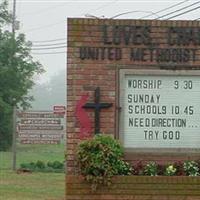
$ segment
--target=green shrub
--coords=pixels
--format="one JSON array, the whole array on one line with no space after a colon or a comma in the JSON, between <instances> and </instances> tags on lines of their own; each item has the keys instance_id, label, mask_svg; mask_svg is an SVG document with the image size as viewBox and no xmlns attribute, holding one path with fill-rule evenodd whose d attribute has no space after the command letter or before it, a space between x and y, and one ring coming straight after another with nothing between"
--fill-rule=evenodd
<instances>
[{"instance_id":1,"label":"green shrub","mask_svg":"<svg viewBox=\"0 0 200 200\"><path fill-rule=\"evenodd\" d=\"M158 165L154 162L150 162L144 167L144 171L145 175L152 176L157 176L158 174Z\"/></svg>"},{"instance_id":2,"label":"green shrub","mask_svg":"<svg viewBox=\"0 0 200 200\"><path fill-rule=\"evenodd\" d=\"M21 163L20 166L22 169L28 169L32 171L34 171L36 168L36 164L33 162L29 162L31 163Z\"/></svg>"},{"instance_id":3,"label":"green shrub","mask_svg":"<svg viewBox=\"0 0 200 200\"><path fill-rule=\"evenodd\" d=\"M47 167L52 168L53 168L53 162L48 161L47 163Z\"/></svg>"},{"instance_id":4,"label":"green shrub","mask_svg":"<svg viewBox=\"0 0 200 200\"><path fill-rule=\"evenodd\" d=\"M122 147L118 141L107 135L98 135L91 139L82 142L78 147L77 156L80 169L80 172L85 178L88 181L92 184L92 189L95 190L99 184L111 185L111 177L115 175L129 175L132 173L132 169L130 165L122 160L123 152L123 151Z\"/></svg>"},{"instance_id":5,"label":"green shrub","mask_svg":"<svg viewBox=\"0 0 200 200\"><path fill-rule=\"evenodd\" d=\"M64 167L64 163L63 162L55 161L54 161L53 165L54 167L52 168L57 169L63 169Z\"/></svg>"},{"instance_id":6,"label":"green shrub","mask_svg":"<svg viewBox=\"0 0 200 200\"><path fill-rule=\"evenodd\" d=\"M172 176L176 174L177 170L175 166L172 164L170 164L166 166L165 170L164 175L168 176Z\"/></svg>"},{"instance_id":7,"label":"green shrub","mask_svg":"<svg viewBox=\"0 0 200 200\"><path fill-rule=\"evenodd\" d=\"M63 169L64 168L64 164L63 163L58 161L53 161L55 162L49 162L48 161L47 166L54 169Z\"/></svg>"},{"instance_id":8,"label":"green shrub","mask_svg":"<svg viewBox=\"0 0 200 200\"><path fill-rule=\"evenodd\" d=\"M64 172L64 165L63 163L58 161L50 162L49 161L46 165L43 161L36 161L38 162L22 163L20 164L20 168L24 169L28 169L32 171L39 172Z\"/></svg>"},{"instance_id":9,"label":"green shrub","mask_svg":"<svg viewBox=\"0 0 200 200\"><path fill-rule=\"evenodd\" d=\"M199 176L200 174L200 170L197 162L193 161L185 161L183 164L184 171L185 171L187 175L192 176Z\"/></svg>"},{"instance_id":10,"label":"green shrub","mask_svg":"<svg viewBox=\"0 0 200 200\"><path fill-rule=\"evenodd\" d=\"M36 167L40 169L44 169L46 166L44 162L39 160L36 162Z\"/></svg>"}]
</instances>

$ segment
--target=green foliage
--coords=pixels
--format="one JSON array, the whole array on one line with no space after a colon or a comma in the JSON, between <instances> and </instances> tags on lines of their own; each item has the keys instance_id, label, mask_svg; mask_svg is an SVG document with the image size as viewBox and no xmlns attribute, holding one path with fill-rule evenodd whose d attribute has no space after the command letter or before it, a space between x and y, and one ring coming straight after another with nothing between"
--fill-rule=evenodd
<instances>
[{"instance_id":1,"label":"green foliage","mask_svg":"<svg viewBox=\"0 0 200 200\"><path fill-rule=\"evenodd\" d=\"M28 169L32 171L34 171L36 168L36 163L32 162L28 163L22 163L21 162L20 167L24 169Z\"/></svg>"},{"instance_id":2,"label":"green foliage","mask_svg":"<svg viewBox=\"0 0 200 200\"><path fill-rule=\"evenodd\" d=\"M64 164L63 163L58 161L53 161L55 162L49 162L48 161L47 166L54 169L63 169L64 168Z\"/></svg>"},{"instance_id":3,"label":"green foliage","mask_svg":"<svg viewBox=\"0 0 200 200\"><path fill-rule=\"evenodd\" d=\"M47 162L47 165L45 162L41 161L36 161L38 162L22 163L20 164L20 168L25 169L32 170L30 171L45 172L64 172L64 164L61 162L57 161L51 162Z\"/></svg>"},{"instance_id":4,"label":"green foliage","mask_svg":"<svg viewBox=\"0 0 200 200\"><path fill-rule=\"evenodd\" d=\"M132 169L130 165L122 160L123 152L123 150L119 142L111 137L106 135L97 135L92 139L84 141L79 145L77 153L77 156L80 169L80 173L84 176L86 180L92 184L92 190L96 190L97 186L101 184L108 185L112 184L111 183L111 177L115 175L129 175L132 173Z\"/></svg>"},{"instance_id":5,"label":"green foliage","mask_svg":"<svg viewBox=\"0 0 200 200\"><path fill-rule=\"evenodd\" d=\"M0 97L0 151L2 151L9 148L11 146L12 140L12 107L8 104L2 100L1 96ZM1 91L0 93L1 94Z\"/></svg>"},{"instance_id":6,"label":"green foliage","mask_svg":"<svg viewBox=\"0 0 200 200\"><path fill-rule=\"evenodd\" d=\"M156 175L163 176L200 176L200 162L198 161L185 161L184 163L180 161L176 162L172 164L162 165L158 164L155 162L150 162L145 165L143 165L141 161L135 165L134 168L134 175L139 175L158 176Z\"/></svg>"},{"instance_id":7,"label":"green foliage","mask_svg":"<svg viewBox=\"0 0 200 200\"><path fill-rule=\"evenodd\" d=\"M36 162L36 167L40 169L44 169L46 166L44 162L39 160Z\"/></svg>"},{"instance_id":8,"label":"green foliage","mask_svg":"<svg viewBox=\"0 0 200 200\"><path fill-rule=\"evenodd\" d=\"M17 143L17 164L16 162L17 168L19 168L21 163L31 163L29 162L40 160L45 162L46 163L50 161L50 162L59 161L63 164L63 160L66 160L64 156L65 142L63 141L62 140L61 144L54 144L56 145L48 144L28 144L30 145L25 144L21 144ZM11 163L12 157L12 152L10 151L0 151L0 172L2 168L3 169L10 169L12 166L12 161Z\"/></svg>"},{"instance_id":9,"label":"green foliage","mask_svg":"<svg viewBox=\"0 0 200 200\"><path fill-rule=\"evenodd\" d=\"M24 34L17 34L16 32L15 39L12 32L10 32L5 29L5 25L9 26L11 21L11 15L8 10L8 5L7 1L0 2L0 67L0 112L1 110L0 119L0 150L6 150L11 145L12 123L12 111L14 105L18 105L26 109L30 105L29 101L33 100L33 98L27 95L29 90L34 84L33 80L33 76L38 73L42 73L43 69L39 62L34 61L30 53L31 43L26 41Z\"/></svg>"},{"instance_id":10,"label":"green foliage","mask_svg":"<svg viewBox=\"0 0 200 200\"><path fill-rule=\"evenodd\" d=\"M1 10L0 15L0 28L4 25L11 22L11 15L8 11L7 9L8 5L8 1L4 0L3 0L1 4L0 5L0 12Z\"/></svg>"},{"instance_id":11,"label":"green foliage","mask_svg":"<svg viewBox=\"0 0 200 200\"><path fill-rule=\"evenodd\" d=\"M151 162L147 164L144 169L144 174L150 176L157 176L158 174L158 166L155 162Z\"/></svg>"},{"instance_id":12,"label":"green foliage","mask_svg":"<svg viewBox=\"0 0 200 200\"><path fill-rule=\"evenodd\" d=\"M166 166L165 170L164 175L168 176L172 176L176 174L177 170L175 166L171 164L170 164Z\"/></svg>"},{"instance_id":13,"label":"green foliage","mask_svg":"<svg viewBox=\"0 0 200 200\"><path fill-rule=\"evenodd\" d=\"M200 170L197 162L193 161L185 161L183 164L184 171L185 171L187 175L192 176L199 176L200 174Z\"/></svg>"}]
</instances>

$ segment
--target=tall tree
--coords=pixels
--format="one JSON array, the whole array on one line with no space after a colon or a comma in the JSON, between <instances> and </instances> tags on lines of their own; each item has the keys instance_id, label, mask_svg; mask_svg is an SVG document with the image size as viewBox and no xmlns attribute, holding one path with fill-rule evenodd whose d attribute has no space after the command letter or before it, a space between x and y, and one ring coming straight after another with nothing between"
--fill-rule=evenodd
<instances>
[{"instance_id":1,"label":"tall tree","mask_svg":"<svg viewBox=\"0 0 200 200\"><path fill-rule=\"evenodd\" d=\"M6 26L10 25L12 17L8 10L8 4L7 0L4 0L0 5L0 150L3 150L7 148L11 145L12 137L12 113L14 105L19 105L23 107L29 106L29 101L32 100L32 97L27 95L29 90L34 85L33 76L38 73L43 73L43 68L39 62L34 61L30 53L31 43L26 41L24 34L16 34L15 38L13 37L13 33L5 29L5 25Z\"/></svg>"}]
</instances>

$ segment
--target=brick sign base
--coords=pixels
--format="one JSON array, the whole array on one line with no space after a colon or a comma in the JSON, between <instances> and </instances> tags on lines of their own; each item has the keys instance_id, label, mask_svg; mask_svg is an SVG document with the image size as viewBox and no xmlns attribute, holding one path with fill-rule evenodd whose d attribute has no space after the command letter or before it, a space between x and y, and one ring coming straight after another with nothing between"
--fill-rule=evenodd
<instances>
[{"instance_id":1,"label":"brick sign base","mask_svg":"<svg viewBox=\"0 0 200 200\"><path fill-rule=\"evenodd\" d=\"M66 185L67 189L66 200L118 200L200 200L200 177L139 177L135 176L125 177L116 177L111 188L103 188L92 194L90 188L78 175L77 147L81 140L93 137L97 132L111 135L115 138L120 140L125 148L125 160L134 164L139 161L145 163L152 161L162 164L166 164L188 160L199 160L200 156L199 127L199 98L195 102L193 97L199 97L199 86L197 83L200 79L200 21L125 20L103 19L69 18L67 24L67 47L67 107L66 111L67 125L67 148ZM132 98L134 94L154 98L148 101L142 100L136 100L139 111L133 109L135 105ZM174 121L176 119L187 119L184 125L166 125L166 120ZM182 141L173 136L174 132L187 136ZM152 122L150 125L144 123L155 118L159 122L155 127ZM107 103L111 106L100 110L100 103ZM177 79L172 78L169 85L165 76L174 77L182 76ZM147 111L147 105L152 111ZM173 109L178 108L177 114ZM162 108L167 108L161 113ZM169 101L165 100L170 96ZM197 75L197 79L192 78ZM192 98L186 101L188 97ZM187 145L190 140L190 146Z\"/></svg>"},{"instance_id":2,"label":"brick sign base","mask_svg":"<svg viewBox=\"0 0 200 200\"><path fill-rule=\"evenodd\" d=\"M78 176L68 175L66 178L66 200L200 200L200 178L196 177L169 177L159 176L155 177L141 176L118 176L113 178L113 184L109 187L101 187L94 192L92 192L89 184L84 181L82 177Z\"/></svg>"}]
</instances>

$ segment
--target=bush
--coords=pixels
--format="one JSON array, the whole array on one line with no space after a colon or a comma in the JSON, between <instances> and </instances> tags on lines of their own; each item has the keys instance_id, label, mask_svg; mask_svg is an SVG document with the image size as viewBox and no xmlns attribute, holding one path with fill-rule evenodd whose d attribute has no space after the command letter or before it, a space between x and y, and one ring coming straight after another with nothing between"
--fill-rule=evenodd
<instances>
[{"instance_id":1,"label":"bush","mask_svg":"<svg viewBox=\"0 0 200 200\"><path fill-rule=\"evenodd\" d=\"M176 175L179 176L185 176L186 174L183 167L183 162L179 161L177 162L175 162L174 165L177 170Z\"/></svg>"},{"instance_id":2,"label":"bush","mask_svg":"<svg viewBox=\"0 0 200 200\"><path fill-rule=\"evenodd\" d=\"M151 162L147 164L144 168L144 174L150 176L157 176L158 174L158 166L155 162Z\"/></svg>"},{"instance_id":3,"label":"bush","mask_svg":"<svg viewBox=\"0 0 200 200\"><path fill-rule=\"evenodd\" d=\"M134 167L134 175L144 175L143 169L144 167L142 163L142 161L138 161Z\"/></svg>"},{"instance_id":4,"label":"bush","mask_svg":"<svg viewBox=\"0 0 200 200\"><path fill-rule=\"evenodd\" d=\"M92 139L84 141L78 146L77 156L80 169L80 173L84 176L86 180L92 184L92 190L96 190L97 186L101 184L110 185L111 183L111 177L115 175L129 175L132 173L132 169L130 165L121 159L123 155L123 151L122 147L118 141L107 135L97 135Z\"/></svg>"},{"instance_id":5,"label":"bush","mask_svg":"<svg viewBox=\"0 0 200 200\"><path fill-rule=\"evenodd\" d=\"M49 162L46 164L42 161L36 161L38 162L22 163L20 164L20 168L38 172L64 172L64 165L63 163L59 161Z\"/></svg>"},{"instance_id":6,"label":"bush","mask_svg":"<svg viewBox=\"0 0 200 200\"><path fill-rule=\"evenodd\" d=\"M47 166L54 169L63 169L64 168L64 164L63 163L58 161L53 161L55 162L49 162L48 161Z\"/></svg>"},{"instance_id":7,"label":"bush","mask_svg":"<svg viewBox=\"0 0 200 200\"><path fill-rule=\"evenodd\" d=\"M165 170L164 175L168 176L172 176L176 174L177 170L175 166L172 164L168 164L170 165L166 166Z\"/></svg>"},{"instance_id":8,"label":"bush","mask_svg":"<svg viewBox=\"0 0 200 200\"><path fill-rule=\"evenodd\" d=\"M198 161L184 161L186 162L179 161L165 165L158 164L155 162L148 162L145 166L142 162L141 160L134 165L134 175L139 175L158 176L200 176L200 162Z\"/></svg>"},{"instance_id":9,"label":"bush","mask_svg":"<svg viewBox=\"0 0 200 200\"><path fill-rule=\"evenodd\" d=\"M44 169L46 166L44 162L39 160L36 162L36 167L40 169Z\"/></svg>"},{"instance_id":10,"label":"bush","mask_svg":"<svg viewBox=\"0 0 200 200\"><path fill-rule=\"evenodd\" d=\"M183 163L183 167L187 175L192 176L199 176L200 175L198 163L194 161L186 161Z\"/></svg>"},{"instance_id":11,"label":"bush","mask_svg":"<svg viewBox=\"0 0 200 200\"><path fill-rule=\"evenodd\" d=\"M21 163L20 166L22 169L27 169L33 171L36 169L36 163L32 162L28 163Z\"/></svg>"},{"instance_id":12,"label":"bush","mask_svg":"<svg viewBox=\"0 0 200 200\"><path fill-rule=\"evenodd\" d=\"M47 163L47 167L52 168L53 168L53 162L48 161Z\"/></svg>"}]
</instances>

